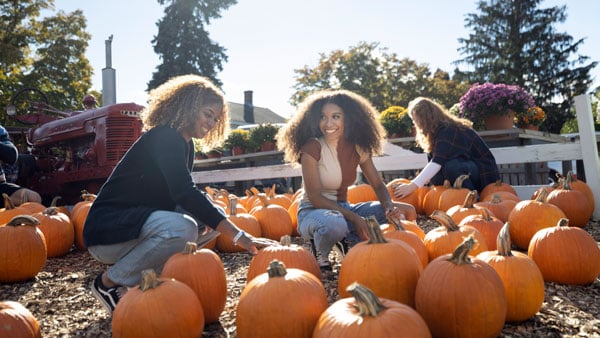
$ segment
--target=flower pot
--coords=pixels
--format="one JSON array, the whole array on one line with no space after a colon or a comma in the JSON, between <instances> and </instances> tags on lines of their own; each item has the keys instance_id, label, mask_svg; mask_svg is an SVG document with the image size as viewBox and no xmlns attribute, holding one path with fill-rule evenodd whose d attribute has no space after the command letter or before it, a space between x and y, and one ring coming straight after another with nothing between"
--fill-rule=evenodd
<instances>
[{"instance_id":1,"label":"flower pot","mask_svg":"<svg viewBox=\"0 0 600 338\"><path fill-rule=\"evenodd\" d=\"M261 151L271 151L276 149L276 145L275 142L269 141L265 142L261 145Z\"/></svg>"},{"instance_id":2,"label":"flower pot","mask_svg":"<svg viewBox=\"0 0 600 338\"><path fill-rule=\"evenodd\" d=\"M235 146L231 148L231 153L233 156L245 154L246 152L246 151L243 147L239 146Z\"/></svg>"},{"instance_id":3,"label":"flower pot","mask_svg":"<svg viewBox=\"0 0 600 338\"><path fill-rule=\"evenodd\" d=\"M515 113L511 111L507 114L493 115L487 116L484 120L485 129L488 130L509 129L513 129L514 117Z\"/></svg>"}]
</instances>

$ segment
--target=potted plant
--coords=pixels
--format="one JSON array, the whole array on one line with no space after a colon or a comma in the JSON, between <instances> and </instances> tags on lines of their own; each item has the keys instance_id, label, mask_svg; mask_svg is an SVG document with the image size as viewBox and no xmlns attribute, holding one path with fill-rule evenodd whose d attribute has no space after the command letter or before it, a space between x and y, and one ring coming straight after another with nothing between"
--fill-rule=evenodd
<instances>
[{"instance_id":1,"label":"potted plant","mask_svg":"<svg viewBox=\"0 0 600 338\"><path fill-rule=\"evenodd\" d=\"M223 149L220 147L216 147L208 151L207 156L209 159L214 158L218 158L222 157Z\"/></svg>"},{"instance_id":2,"label":"potted plant","mask_svg":"<svg viewBox=\"0 0 600 338\"><path fill-rule=\"evenodd\" d=\"M524 112L517 113L514 120L515 124L518 128L535 130L539 130L540 125L542 124L545 118L545 113L541 107L536 106L530 108Z\"/></svg>"},{"instance_id":3,"label":"potted plant","mask_svg":"<svg viewBox=\"0 0 600 338\"><path fill-rule=\"evenodd\" d=\"M230 133L225 141L224 146L229 149L230 149L233 156L237 155L244 154L249 144L249 131L241 129L235 129Z\"/></svg>"},{"instance_id":4,"label":"potted plant","mask_svg":"<svg viewBox=\"0 0 600 338\"><path fill-rule=\"evenodd\" d=\"M513 127L514 115L525 112L530 108L535 106L534 99L521 87L517 85L509 85L501 83L497 84L491 83L477 84L476 82L460 99L460 103L459 116L473 121L476 129L481 129L484 125L486 129L508 129ZM497 126L491 125L495 122L500 122L501 124Z\"/></svg>"},{"instance_id":5,"label":"potted plant","mask_svg":"<svg viewBox=\"0 0 600 338\"><path fill-rule=\"evenodd\" d=\"M400 106L390 106L381 113L379 120L382 125L390 138L400 137L404 137L413 135L413 123L405 108Z\"/></svg>"},{"instance_id":6,"label":"potted plant","mask_svg":"<svg viewBox=\"0 0 600 338\"><path fill-rule=\"evenodd\" d=\"M259 125L255 128L250 131L249 136L249 140L252 147L261 151L267 151L276 149L275 137L279 129L279 127L270 123L265 123Z\"/></svg>"}]
</instances>

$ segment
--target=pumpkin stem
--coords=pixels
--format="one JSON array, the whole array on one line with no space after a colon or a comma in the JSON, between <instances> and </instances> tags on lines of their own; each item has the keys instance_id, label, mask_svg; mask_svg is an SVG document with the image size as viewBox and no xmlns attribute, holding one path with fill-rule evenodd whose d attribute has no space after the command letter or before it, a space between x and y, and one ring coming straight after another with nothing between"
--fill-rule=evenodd
<instances>
[{"instance_id":1,"label":"pumpkin stem","mask_svg":"<svg viewBox=\"0 0 600 338\"><path fill-rule=\"evenodd\" d=\"M470 190L466 196L462 207L465 208L474 208L474 203L476 202L477 196L477 191L475 190Z\"/></svg>"},{"instance_id":2,"label":"pumpkin stem","mask_svg":"<svg viewBox=\"0 0 600 338\"><path fill-rule=\"evenodd\" d=\"M233 196L230 196L229 199L229 215L232 216L236 216L237 214L237 198Z\"/></svg>"},{"instance_id":3,"label":"pumpkin stem","mask_svg":"<svg viewBox=\"0 0 600 338\"><path fill-rule=\"evenodd\" d=\"M471 234L455 249L451 256L448 260L458 265L467 264L472 264L471 260L469 257L469 253L475 244L475 240L472 234Z\"/></svg>"},{"instance_id":4,"label":"pumpkin stem","mask_svg":"<svg viewBox=\"0 0 600 338\"><path fill-rule=\"evenodd\" d=\"M143 291L147 291L148 289L152 289L157 287L163 283L159 280L157 276L155 271L152 269L146 269L141 272L142 277L141 275L140 289Z\"/></svg>"},{"instance_id":5,"label":"pumpkin stem","mask_svg":"<svg viewBox=\"0 0 600 338\"><path fill-rule=\"evenodd\" d=\"M2 194L4 201L4 205L6 210L10 210L15 208L16 207L10 198L8 194L4 193Z\"/></svg>"},{"instance_id":6,"label":"pumpkin stem","mask_svg":"<svg viewBox=\"0 0 600 338\"><path fill-rule=\"evenodd\" d=\"M545 203L549 192L548 191L546 188L542 188L539 193L535 200L537 202Z\"/></svg>"},{"instance_id":7,"label":"pumpkin stem","mask_svg":"<svg viewBox=\"0 0 600 338\"><path fill-rule=\"evenodd\" d=\"M374 216L369 216L365 218L365 219L368 225L368 229L369 237L368 244L388 243L386 242L388 242L385 238L379 224L377 220Z\"/></svg>"},{"instance_id":8,"label":"pumpkin stem","mask_svg":"<svg viewBox=\"0 0 600 338\"><path fill-rule=\"evenodd\" d=\"M458 231L459 229L458 225L456 223L446 212L439 210L435 210L429 217L439 222L442 226L446 227L449 232L454 231Z\"/></svg>"},{"instance_id":9,"label":"pumpkin stem","mask_svg":"<svg viewBox=\"0 0 600 338\"><path fill-rule=\"evenodd\" d=\"M42 211L43 214L47 216L53 216L58 214L59 212L57 207L55 206L50 206Z\"/></svg>"},{"instance_id":10,"label":"pumpkin stem","mask_svg":"<svg viewBox=\"0 0 600 338\"><path fill-rule=\"evenodd\" d=\"M345 289L356 299L356 304L355 306L360 316L363 317L369 316L372 317L377 317L379 313L387 309L382 303L378 297L368 288L356 282L354 282Z\"/></svg>"},{"instance_id":11,"label":"pumpkin stem","mask_svg":"<svg viewBox=\"0 0 600 338\"><path fill-rule=\"evenodd\" d=\"M188 242L187 242L182 252L184 254L194 254L197 250L197 243L195 242L190 241Z\"/></svg>"},{"instance_id":12,"label":"pumpkin stem","mask_svg":"<svg viewBox=\"0 0 600 338\"><path fill-rule=\"evenodd\" d=\"M405 231L406 230L402 224L401 221L397 221L397 220L390 217L387 217L388 222L394 226L395 230Z\"/></svg>"},{"instance_id":13,"label":"pumpkin stem","mask_svg":"<svg viewBox=\"0 0 600 338\"><path fill-rule=\"evenodd\" d=\"M280 277L284 277L287 273L287 271L284 263L275 259L270 262L268 269L267 267L267 271L269 278Z\"/></svg>"},{"instance_id":14,"label":"pumpkin stem","mask_svg":"<svg viewBox=\"0 0 600 338\"><path fill-rule=\"evenodd\" d=\"M561 218L557 223L557 226L560 227L568 227L569 223L569 219L565 218Z\"/></svg>"},{"instance_id":15,"label":"pumpkin stem","mask_svg":"<svg viewBox=\"0 0 600 338\"><path fill-rule=\"evenodd\" d=\"M280 244L288 247L292 245L291 238L291 236L289 235L285 235L280 238Z\"/></svg>"},{"instance_id":16,"label":"pumpkin stem","mask_svg":"<svg viewBox=\"0 0 600 338\"><path fill-rule=\"evenodd\" d=\"M508 222L506 222L501 229L498 234L496 243L498 252L497 250L498 255L508 257L513 256L511 249L511 242L509 230L509 226L510 226Z\"/></svg>"},{"instance_id":17,"label":"pumpkin stem","mask_svg":"<svg viewBox=\"0 0 600 338\"><path fill-rule=\"evenodd\" d=\"M17 215L12 218L6 225L7 226L13 226L30 225L34 225L36 226L40 224L39 220L29 215Z\"/></svg>"},{"instance_id":18,"label":"pumpkin stem","mask_svg":"<svg viewBox=\"0 0 600 338\"><path fill-rule=\"evenodd\" d=\"M463 174L456 178L456 179L453 185L453 188L457 189L461 189L463 185L463 182L470 177L470 174Z\"/></svg>"},{"instance_id":19,"label":"pumpkin stem","mask_svg":"<svg viewBox=\"0 0 600 338\"><path fill-rule=\"evenodd\" d=\"M58 201L60 198L61 200L61 196L55 196L52 200L50 206L51 207L57 207Z\"/></svg>"}]
</instances>

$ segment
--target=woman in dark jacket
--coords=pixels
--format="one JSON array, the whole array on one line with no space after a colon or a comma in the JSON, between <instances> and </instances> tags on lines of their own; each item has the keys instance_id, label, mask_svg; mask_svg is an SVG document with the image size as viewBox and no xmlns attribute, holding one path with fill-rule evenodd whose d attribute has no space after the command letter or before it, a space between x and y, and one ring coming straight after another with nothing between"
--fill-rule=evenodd
<instances>
[{"instance_id":1,"label":"woman in dark jacket","mask_svg":"<svg viewBox=\"0 0 600 338\"><path fill-rule=\"evenodd\" d=\"M270 240L250 236L231 223L220 210L213 205L204 192L197 189L191 177L194 154L193 138L201 139L207 147L219 143L225 136L229 120L226 102L221 91L205 78L193 75L186 75L173 78L151 92L149 106L141 113L145 132L129 149L101 189L88 214L84 229L84 240L91 255L101 262L112 265L107 270L96 277L91 287L93 293L111 313L126 289L139 283L142 270L151 268L160 271L168 258L175 253L180 252L188 241L196 241L198 237L198 221L233 238L234 243L253 253L260 247L272 244Z\"/></svg>"}]
</instances>

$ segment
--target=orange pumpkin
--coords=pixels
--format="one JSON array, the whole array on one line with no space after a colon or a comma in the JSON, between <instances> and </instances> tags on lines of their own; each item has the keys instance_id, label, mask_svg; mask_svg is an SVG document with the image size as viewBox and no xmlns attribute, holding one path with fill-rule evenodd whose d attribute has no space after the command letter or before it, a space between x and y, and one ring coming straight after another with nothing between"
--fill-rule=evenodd
<instances>
[{"instance_id":1,"label":"orange pumpkin","mask_svg":"<svg viewBox=\"0 0 600 338\"><path fill-rule=\"evenodd\" d=\"M558 207L552 204L546 202L547 191L543 189L535 200L524 200L517 203L509 215L508 222L511 224L510 229L510 236L513 243L518 247L522 249L527 249L530 241L534 234L541 229L551 227L557 224L560 219L566 217L563 211Z\"/></svg>"},{"instance_id":2,"label":"orange pumpkin","mask_svg":"<svg viewBox=\"0 0 600 338\"><path fill-rule=\"evenodd\" d=\"M576 175L571 171L569 171L566 178L569 182L572 189L580 191L585 195L591 206L593 212L595 208L595 200L594 195L591 189L587 183L581 180L577 179Z\"/></svg>"},{"instance_id":3,"label":"orange pumpkin","mask_svg":"<svg viewBox=\"0 0 600 338\"><path fill-rule=\"evenodd\" d=\"M397 186L401 184L410 184L411 180L404 178L397 178L386 184L386 186L390 195L394 201L402 202L410 204L416 209L419 208L419 190L417 189L410 194L401 198L394 197L394 191Z\"/></svg>"},{"instance_id":4,"label":"orange pumpkin","mask_svg":"<svg viewBox=\"0 0 600 338\"><path fill-rule=\"evenodd\" d=\"M487 250L485 239L481 233L476 229L468 225L459 227L444 211L436 210L430 217L440 223L440 226L433 229L427 233L424 239L424 243L428 252L430 262L437 257L450 253L470 235L473 235L476 241L472 250L474 255Z\"/></svg>"},{"instance_id":5,"label":"orange pumpkin","mask_svg":"<svg viewBox=\"0 0 600 338\"><path fill-rule=\"evenodd\" d=\"M506 321L511 322L518 322L526 320L535 315L540 309L543 303L545 294L544 285L544 280L541 271L533 260L527 255L521 252L515 251L511 251L511 243L509 233L509 223L506 223L502 228L497 237L497 243L495 246L498 250L481 252L477 257L491 266L498 274L503 282L507 303L507 310Z\"/></svg>"},{"instance_id":6,"label":"orange pumpkin","mask_svg":"<svg viewBox=\"0 0 600 338\"><path fill-rule=\"evenodd\" d=\"M346 289L350 284L357 282L364 285L381 297L397 301L414 307L414 290L422 270L422 265L414 250L407 243L397 240L386 240L381 231L376 219L372 216L368 218L369 240L358 243L349 250L343 261L339 272L338 283L338 291L341 298L350 296Z\"/></svg>"},{"instance_id":7,"label":"orange pumpkin","mask_svg":"<svg viewBox=\"0 0 600 338\"><path fill-rule=\"evenodd\" d=\"M115 307L112 318L112 338L162 338L166 337L175 338L200 337L204 329L205 322L201 303L192 289L182 282L167 278L157 278L156 274L152 269L142 271L142 277L140 285L128 290Z\"/></svg>"},{"instance_id":8,"label":"orange pumpkin","mask_svg":"<svg viewBox=\"0 0 600 338\"><path fill-rule=\"evenodd\" d=\"M71 213L71 219L74 227L75 235L75 243L77 248L81 251L85 251L87 248L84 242L83 237L83 232L86 219L92 204L96 197L96 194L91 194L84 190L81 195L82 200L76 203L73 207Z\"/></svg>"},{"instance_id":9,"label":"orange pumpkin","mask_svg":"<svg viewBox=\"0 0 600 338\"><path fill-rule=\"evenodd\" d=\"M467 195L463 203L450 207L446 212L457 224L461 222L461 220L470 215L481 215L482 211L478 208L475 207L475 203L477 199L477 191L472 189Z\"/></svg>"},{"instance_id":10,"label":"orange pumpkin","mask_svg":"<svg viewBox=\"0 0 600 338\"><path fill-rule=\"evenodd\" d=\"M373 188L370 184L362 183L361 184L353 185L348 187L347 196L347 201L351 204L357 204L355 203L374 201L378 199Z\"/></svg>"},{"instance_id":11,"label":"orange pumpkin","mask_svg":"<svg viewBox=\"0 0 600 338\"><path fill-rule=\"evenodd\" d=\"M547 195L546 201L551 204L555 205L561 209L569 220L569 225L583 228L587 225L593 213L594 208L589 199L582 191L571 188L572 175L562 180L561 184Z\"/></svg>"},{"instance_id":12,"label":"orange pumpkin","mask_svg":"<svg viewBox=\"0 0 600 338\"><path fill-rule=\"evenodd\" d=\"M452 187L442 192L439 197L437 209L446 212L451 207L462 204L471 190L463 187L463 182L468 179L469 175L460 175L455 181Z\"/></svg>"},{"instance_id":13,"label":"orange pumpkin","mask_svg":"<svg viewBox=\"0 0 600 338\"><path fill-rule=\"evenodd\" d=\"M61 257L68 253L74 243L74 228L72 223L68 216L58 211L57 207L49 207L42 211L31 215L39 221L38 227L43 233L47 246L47 257Z\"/></svg>"},{"instance_id":14,"label":"orange pumpkin","mask_svg":"<svg viewBox=\"0 0 600 338\"><path fill-rule=\"evenodd\" d=\"M41 338L42 336L38 320L33 315L29 310L19 303L14 301L0 301L0 337L21 338Z\"/></svg>"},{"instance_id":15,"label":"orange pumpkin","mask_svg":"<svg viewBox=\"0 0 600 338\"><path fill-rule=\"evenodd\" d=\"M517 193L513 186L508 183L504 182L501 181L503 180L497 180L496 182L492 183L489 184L482 189L480 195L480 200L499 191L503 191L511 193L517 196L519 195Z\"/></svg>"},{"instance_id":16,"label":"orange pumpkin","mask_svg":"<svg viewBox=\"0 0 600 338\"><path fill-rule=\"evenodd\" d=\"M274 259L266 271L250 281L241 293L236 311L236 323L237 337L241 338L252 337L310 337L316 325L320 315L328 308L327 294L320 280L312 274L303 270L292 268L286 269L284 264Z\"/></svg>"},{"instance_id":17,"label":"orange pumpkin","mask_svg":"<svg viewBox=\"0 0 600 338\"><path fill-rule=\"evenodd\" d=\"M21 215L29 215L30 213L28 209L19 206L15 206L10 198L7 194L3 193L2 195L4 200L4 208L0 209L0 226L7 223L16 216Z\"/></svg>"},{"instance_id":18,"label":"orange pumpkin","mask_svg":"<svg viewBox=\"0 0 600 338\"><path fill-rule=\"evenodd\" d=\"M261 237L262 235L261 227L257 219L252 215L247 213L239 212L237 200L236 198L231 198L229 204L229 215L227 216L228 220L235 224L238 228L255 237ZM233 244L233 237L223 233L216 238L215 247L220 251L226 253L240 252L245 251L242 247Z\"/></svg>"},{"instance_id":19,"label":"orange pumpkin","mask_svg":"<svg viewBox=\"0 0 600 338\"><path fill-rule=\"evenodd\" d=\"M219 256L210 249L197 249L196 242L188 242L184 248L183 252L174 254L168 259L163 268L161 277L166 278L173 278L188 285L195 293L202 307L204 316L205 323L210 323L217 322L225 307L227 295L227 283L225 269Z\"/></svg>"},{"instance_id":20,"label":"orange pumpkin","mask_svg":"<svg viewBox=\"0 0 600 338\"><path fill-rule=\"evenodd\" d=\"M507 308L506 298L503 283L497 273L489 264L470 256L470 251L475 243L474 237L470 236L451 253L441 256L434 260L425 268L417 285L415 298L417 311L424 319L434 337L495 337L499 335L504 325Z\"/></svg>"},{"instance_id":21,"label":"orange pumpkin","mask_svg":"<svg viewBox=\"0 0 600 338\"><path fill-rule=\"evenodd\" d=\"M578 227L570 227L568 219L564 218L559 220L555 226L539 230L532 238L528 248L528 254L536 263L540 269L545 281L554 282L564 284L587 285L593 283L600 274L600 249L595 239L586 231Z\"/></svg>"},{"instance_id":22,"label":"orange pumpkin","mask_svg":"<svg viewBox=\"0 0 600 338\"><path fill-rule=\"evenodd\" d=\"M434 186L433 185L425 195L423 199L423 210L425 215L430 215L436 210L438 210L439 200L441 194L446 190L451 188L451 183L447 180L445 180L443 185Z\"/></svg>"},{"instance_id":23,"label":"orange pumpkin","mask_svg":"<svg viewBox=\"0 0 600 338\"><path fill-rule=\"evenodd\" d=\"M395 230L383 232L384 237L388 239L399 240L403 241L413 248L422 265L423 269L428 263L429 259L427 250L421 238L413 232L407 230L403 227L402 222L394 223L396 222L391 222L391 227Z\"/></svg>"},{"instance_id":24,"label":"orange pumpkin","mask_svg":"<svg viewBox=\"0 0 600 338\"><path fill-rule=\"evenodd\" d=\"M501 221L501 220L491 215L491 213L486 209L482 209L480 215L471 215L464 218L458 225L460 227L465 226L469 226L474 228L478 230L482 235L485 241L488 250L495 250L496 248L498 234L505 223Z\"/></svg>"},{"instance_id":25,"label":"orange pumpkin","mask_svg":"<svg viewBox=\"0 0 600 338\"><path fill-rule=\"evenodd\" d=\"M0 226L0 282L18 282L27 280L36 276L42 269L46 263L47 253L47 248L43 234L37 226L40 222L35 218L28 215L16 216L3 226Z\"/></svg>"},{"instance_id":26,"label":"orange pumpkin","mask_svg":"<svg viewBox=\"0 0 600 338\"><path fill-rule=\"evenodd\" d=\"M369 289L357 283L353 283L346 290L354 297L343 298L334 303L321 315L313 333L312 338L362 338L366 336L371 337L388 337L392 333L401 334L402 336L414 338L424 338L431 337L431 333L422 317L412 308L404 304L384 298L379 298Z\"/></svg>"},{"instance_id":27,"label":"orange pumpkin","mask_svg":"<svg viewBox=\"0 0 600 338\"><path fill-rule=\"evenodd\" d=\"M293 228L291 219L286 209L279 205L269 203L263 193L260 197L265 206L259 206L251 210L250 214L254 215L260 224L262 236L274 240L278 240L283 236L292 234Z\"/></svg>"},{"instance_id":28,"label":"orange pumpkin","mask_svg":"<svg viewBox=\"0 0 600 338\"><path fill-rule=\"evenodd\" d=\"M517 202L510 200L502 200L500 196L496 194L492 194L492 199L488 201L482 201L474 203L474 207L484 208L490 211L492 215L500 220L500 221L505 222L507 221L511 210Z\"/></svg>"}]
</instances>

